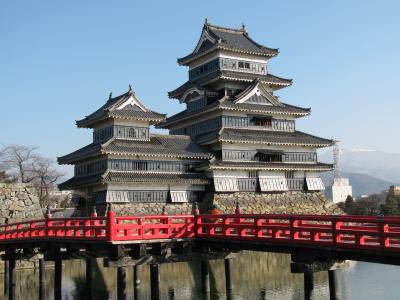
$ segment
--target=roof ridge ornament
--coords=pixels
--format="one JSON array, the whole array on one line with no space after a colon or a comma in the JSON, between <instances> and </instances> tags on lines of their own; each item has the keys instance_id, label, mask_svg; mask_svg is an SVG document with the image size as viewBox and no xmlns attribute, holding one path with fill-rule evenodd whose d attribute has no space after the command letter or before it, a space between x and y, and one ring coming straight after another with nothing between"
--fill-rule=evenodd
<instances>
[{"instance_id":1,"label":"roof ridge ornament","mask_svg":"<svg viewBox=\"0 0 400 300\"><path fill-rule=\"evenodd\" d=\"M128 88L129 86L128 93L133 95L134 93L132 89L132 85L130 84L129 83Z\"/></svg>"},{"instance_id":2,"label":"roof ridge ornament","mask_svg":"<svg viewBox=\"0 0 400 300\"><path fill-rule=\"evenodd\" d=\"M208 22L208 18L206 16L205 19L204 25L208 26L206 25L210 24Z\"/></svg>"},{"instance_id":3,"label":"roof ridge ornament","mask_svg":"<svg viewBox=\"0 0 400 300\"><path fill-rule=\"evenodd\" d=\"M109 100L113 99L112 98L112 92L110 92L109 95Z\"/></svg>"}]
</instances>

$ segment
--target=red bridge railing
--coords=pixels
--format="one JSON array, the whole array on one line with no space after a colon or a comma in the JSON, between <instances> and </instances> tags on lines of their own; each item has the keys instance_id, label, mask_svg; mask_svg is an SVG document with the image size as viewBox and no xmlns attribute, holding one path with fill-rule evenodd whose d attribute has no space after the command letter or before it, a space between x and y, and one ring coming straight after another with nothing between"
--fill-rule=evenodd
<instances>
[{"instance_id":1,"label":"red bridge railing","mask_svg":"<svg viewBox=\"0 0 400 300\"><path fill-rule=\"evenodd\" d=\"M400 252L400 217L347 216L305 215L239 215L235 214L233 215L200 215L196 217L196 237L211 239L224 239L246 241L264 241L269 243L317 245L335 248L355 248L373 250L393 251Z\"/></svg>"},{"instance_id":2,"label":"red bridge railing","mask_svg":"<svg viewBox=\"0 0 400 300\"><path fill-rule=\"evenodd\" d=\"M328 247L334 249L349 248L388 252L400 252L400 217L327 216L323 215L282 215L248 214L204 215L164 215L139 217L135 216L115 216L111 210L106 217L93 216L81 218L52 218L48 216L42 220L30 221L0 225L0 243L22 242L32 240L55 240L98 241L110 242L194 238L221 240L250 241L297 245L316 245Z\"/></svg>"}]
</instances>

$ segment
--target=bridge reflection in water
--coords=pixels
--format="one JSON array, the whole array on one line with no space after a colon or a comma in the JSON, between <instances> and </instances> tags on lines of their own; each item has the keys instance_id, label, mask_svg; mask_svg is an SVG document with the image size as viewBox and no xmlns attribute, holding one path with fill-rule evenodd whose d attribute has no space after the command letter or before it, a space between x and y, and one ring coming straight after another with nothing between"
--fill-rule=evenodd
<instances>
[{"instance_id":1,"label":"bridge reflection in water","mask_svg":"<svg viewBox=\"0 0 400 300\"><path fill-rule=\"evenodd\" d=\"M235 300L262 300L266 299L279 300L294 300L303 299L303 279L301 274L290 274L290 256L288 255L254 252L246 252L235 259L233 272L235 285ZM400 267L365 263L357 263L356 265L339 272L340 299L349 300L357 299L368 300L389 300L396 299L400 293L400 288L397 283L400 273ZM163 264L160 269L161 273L161 279L160 286L162 299L173 299L177 300L186 299L204 299L202 294L199 272L198 263L177 263L175 264ZM66 299L85 299L85 260L67 260L63 272L63 293ZM95 273L94 288L94 299L104 300L109 299L117 299L116 291L117 286L115 269L103 267L103 262L99 259L97 263L98 272ZM33 270L17 270L17 299L27 299L38 300L38 295L32 292L38 289L38 273ZM211 261L212 282L210 299L226 299L224 276L222 276L224 269L222 261ZM322 272L316 274L316 299L329 299L328 280L326 273ZM149 271L144 267L142 276L141 299L150 299ZM52 299L53 293L53 270L49 267L46 278L46 299ZM127 284L127 299L133 299L133 285ZM128 282L132 282L132 269L128 269ZM3 281L0 280L0 289L3 290Z\"/></svg>"}]
</instances>

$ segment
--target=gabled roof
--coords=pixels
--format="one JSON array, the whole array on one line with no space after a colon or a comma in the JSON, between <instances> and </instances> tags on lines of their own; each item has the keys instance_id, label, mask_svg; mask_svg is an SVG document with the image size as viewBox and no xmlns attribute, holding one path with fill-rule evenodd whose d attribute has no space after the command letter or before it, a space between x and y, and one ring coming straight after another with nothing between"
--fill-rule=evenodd
<instances>
[{"instance_id":1,"label":"gabled roof","mask_svg":"<svg viewBox=\"0 0 400 300\"><path fill-rule=\"evenodd\" d=\"M232 128L223 128L222 130L206 134L198 138L197 142L201 144L206 144L216 142L246 143L253 144L292 146L326 147L333 145L333 140L323 138L297 131L292 132L259 130L254 129Z\"/></svg>"},{"instance_id":2,"label":"gabled roof","mask_svg":"<svg viewBox=\"0 0 400 300\"><path fill-rule=\"evenodd\" d=\"M194 86L204 86L214 81L222 79L228 81L248 82L252 82L257 79L264 83L274 87L274 89L278 89L289 86L293 83L292 79L287 79L283 78L270 74L264 75L248 73L234 71L222 70L217 70L213 72L206 75L195 80L189 80L179 87L172 91L168 92L169 99L170 98L180 99L186 91Z\"/></svg>"},{"instance_id":3,"label":"gabled roof","mask_svg":"<svg viewBox=\"0 0 400 300\"><path fill-rule=\"evenodd\" d=\"M151 123L156 123L166 119L164 114L157 113L150 110L142 104L130 87L128 92L116 97L112 98L110 93L110 98L104 105L94 112L83 119L76 121L77 127L91 128L95 124L108 118L128 119L135 120L145 120Z\"/></svg>"},{"instance_id":4,"label":"gabled roof","mask_svg":"<svg viewBox=\"0 0 400 300\"><path fill-rule=\"evenodd\" d=\"M226 50L234 52L243 53L266 57L272 57L278 54L278 49L274 49L266 47L257 43L253 40L250 37L244 26L239 29L228 28L209 24L206 19L206 21L203 27L201 35L196 47L192 53L184 57L178 59L178 63L181 65L185 65L198 58L216 50Z\"/></svg>"},{"instance_id":5,"label":"gabled roof","mask_svg":"<svg viewBox=\"0 0 400 300\"><path fill-rule=\"evenodd\" d=\"M233 102L236 104L240 103L244 103L250 100L253 100L250 98L254 97L258 98L259 102L267 105L278 106L283 107L284 105L277 99L279 98L275 96L270 92L269 92L266 86L262 82L260 79L255 79L249 86L236 96Z\"/></svg>"},{"instance_id":6,"label":"gabled roof","mask_svg":"<svg viewBox=\"0 0 400 300\"><path fill-rule=\"evenodd\" d=\"M193 142L189 136L171 135L150 135L150 141L145 141L118 139L114 138L103 144L91 144L67 155L58 158L58 162L61 164L72 164L81 160L106 154L133 156L166 157L184 159L209 159L213 155Z\"/></svg>"}]
</instances>

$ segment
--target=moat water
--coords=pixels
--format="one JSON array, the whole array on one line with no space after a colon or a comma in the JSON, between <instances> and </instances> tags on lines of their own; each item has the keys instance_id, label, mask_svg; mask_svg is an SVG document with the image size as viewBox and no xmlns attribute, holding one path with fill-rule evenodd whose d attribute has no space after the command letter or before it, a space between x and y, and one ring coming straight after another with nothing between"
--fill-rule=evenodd
<instances>
[{"instance_id":1,"label":"moat water","mask_svg":"<svg viewBox=\"0 0 400 300\"><path fill-rule=\"evenodd\" d=\"M268 299L303 299L303 275L290 273L290 256L286 255L250 252L245 252L233 260L234 300L247 299L261 300ZM352 264L345 270L339 272L338 276L340 287L340 299L381 300L400 299L400 284L398 284L400 276L400 267L357 262ZM204 299L200 289L201 283L199 263L183 263L165 264L160 266L160 280L161 299ZM79 260L64 261L63 272L63 299L69 300L80 299L85 299L85 261ZM116 291L117 282L116 269L103 267L102 260L98 260L95 266L95 271L93 288L95 300L116 299ZM18 270L17 275L17 299L38 299L38 273L33 270ZM224 265L222 260L210 262L211 295L208 299L226 299L225 289ZM316 299L329 299L328 280L326 272L316 273L315 280ZM149 267L143 266L142 270L141 299L150 299ZM49 267L46 271L46 299L53 299L53 269ZM127 281L128 299L133 299L133 289L132 270L128 267ZM0 284L1 291L3 291L3 283L1 279Z\"/></svg>"}]
</instances>

